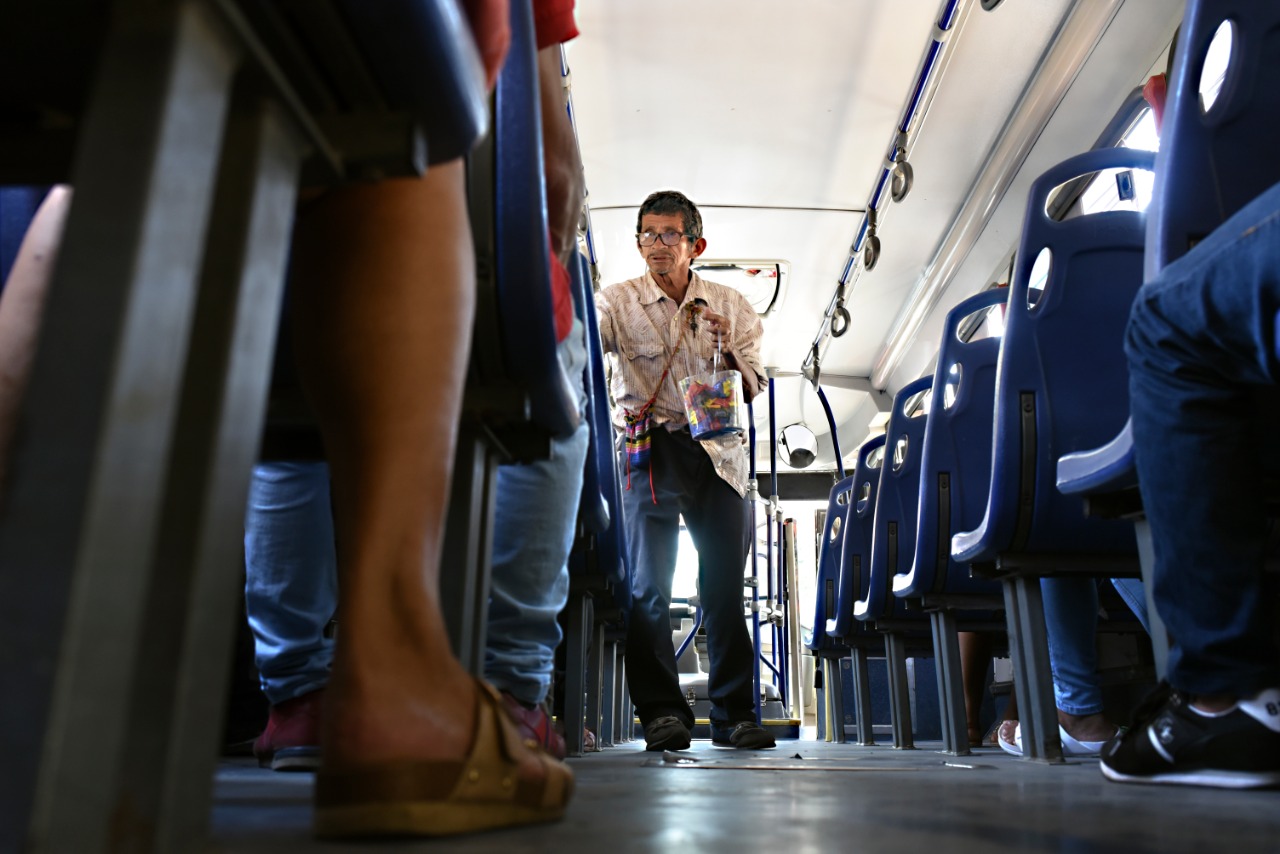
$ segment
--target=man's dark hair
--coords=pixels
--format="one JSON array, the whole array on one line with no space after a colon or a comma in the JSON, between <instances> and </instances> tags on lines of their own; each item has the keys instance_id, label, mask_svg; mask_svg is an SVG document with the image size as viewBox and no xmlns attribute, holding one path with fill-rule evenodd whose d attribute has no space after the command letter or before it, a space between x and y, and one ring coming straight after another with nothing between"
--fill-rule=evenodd
<instances>
[{"instance_id":1,"label":"man's dark hair","mask_svg":"<svg viewBox=\"0 0 1280 854\"><path fill-rule=\"evenodd\" d=\"M696 205L683 194L673 190L662 190L650 194L640 206L637 218L637 235L642 231L642 222L645 214L670 215L679 214L682 218L683 230L691 244L702 237L702 220Z\"/></svg>"}]
</instances>

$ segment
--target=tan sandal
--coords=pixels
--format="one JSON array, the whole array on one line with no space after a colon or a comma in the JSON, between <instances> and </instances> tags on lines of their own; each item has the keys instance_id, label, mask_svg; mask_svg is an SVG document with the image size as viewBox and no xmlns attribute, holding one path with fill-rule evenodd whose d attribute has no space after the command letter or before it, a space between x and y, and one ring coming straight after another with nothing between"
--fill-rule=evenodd
<instances>
[{"instance_id":1,"label":"tan sandal","mask_svg":"<svg viewBox=\"0 0 1280 854\"><path fill-rule=\"evenodd\" d=\"M573 775L567 766L540 750L534 742L523 740L504 711L501 698L489 685L478 681L475 740L466 760L380 763L337 770L320 770L316 777L314 830L321 837L443 836L516 825L553 821L562 817L573 790ZM543 772L538 778L521 777L517 756L534 755Z\"/></svg>"}]
</instances>

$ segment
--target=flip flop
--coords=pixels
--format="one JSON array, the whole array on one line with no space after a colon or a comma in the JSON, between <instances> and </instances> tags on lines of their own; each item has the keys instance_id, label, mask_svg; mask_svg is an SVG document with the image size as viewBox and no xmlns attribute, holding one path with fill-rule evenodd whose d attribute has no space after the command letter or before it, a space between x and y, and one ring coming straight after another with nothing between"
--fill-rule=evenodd
<instances>
[{"instance_id":1,"label":"flip flop","mask_svg":"<svg viewBox=\"0 0 1280 854\"><path fill-rule=\"evenodd\" d=\"M536 742L523 740L503 709L503 702L495 690L478 680L475 739L466 760L410 761L372 764L336 770L321 769L316 776L314 829L318 837L443 836L516 825L553 821L562 817L573 790L573 774L567 767L538 748ZM536 778L522 777L517 757L533 753L543 773Z\"/></svg>"},{"instance_id":2,"label":"flip flop","mask_svg":"<svg viewBox=\"0 0 1280 854\"><path fill-rule=\"evenodd\" d=\"M1068 734L1060 724L1059 734L1064 757L1080 758L1098 756L1107 741L1080 741ZM997 732L997 743L1008 754L1021 757L1023 753L1022 741L1020 724L1015 724L1012 742L1004 740Z\"/></svg>"}]
</instances>

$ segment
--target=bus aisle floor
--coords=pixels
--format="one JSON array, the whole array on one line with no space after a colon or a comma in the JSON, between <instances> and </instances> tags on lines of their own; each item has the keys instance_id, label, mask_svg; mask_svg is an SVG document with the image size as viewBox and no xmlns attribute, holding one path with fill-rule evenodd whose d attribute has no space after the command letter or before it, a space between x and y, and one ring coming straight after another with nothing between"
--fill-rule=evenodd
<instances>
[{"instance_id":1,"label":"bus aisle floor","mask_svg":"<svg viewBox=\"0 0 1280 854\"><path fill-rule=\"evenodd\" d=\"M923 742L910 751L783 739L774 750L751 752L717 748L709 741L695 740L691 749L674 754L647 753L641 741L570 760L577 779L576 794L562 823L408 845L407 849L459 852L580 851L653 852L841 851L1051 852L1072 851L1193 851L1272 852L1280 850L1280 793L1157 786L1121 786L1104 781L1093 758L1053 767L1008 757L997 748L981 748L964 758L941 754L941 743ZM218 768L212 820L212 851L246 852L367 850L313 841L310 834L312 779L310 774L283 774L260 769L250 760L226 760Z\"/></svg>"}]
</instances>

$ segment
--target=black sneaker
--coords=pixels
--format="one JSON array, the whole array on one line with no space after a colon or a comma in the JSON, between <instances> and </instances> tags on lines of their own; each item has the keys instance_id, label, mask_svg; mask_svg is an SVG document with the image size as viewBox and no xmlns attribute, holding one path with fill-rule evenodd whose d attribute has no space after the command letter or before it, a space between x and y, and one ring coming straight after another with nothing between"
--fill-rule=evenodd
<instances>
[{"instance_id":1,"label":"black sneaker","mask_svg":"<svg viewBox=\"0 0 1280 854\"><path fill-rule=\"evenodd\" d=\"M1142 782L1234 788L1251 788L1280 785L1280 688L1268 690L1222 714L1210 715L1191 708L1188 695L1163 684L1135 710L1133 722L1105 745L1101 754L1101 770L1108 779L1121 782Z\"/></svg>"},{"instance_id":2,"label":"black sneaker","mask_svg":"<svg viewBox=\"0 0 1280 854\"><path fill-rule=\"evenodd\" d=\"M644 726L646 745L647 751L683 750L689 748L691 743L691 736L689 728L677 717L669 715L656 718Z\"/></svg>"},{"instance_id":3,"label":"black sneaker","mask_svg":"<svg viewBox=\"0 0 1280 854\"><path fill-rule=\"evenodd\" d=\"M712 730L712 742L717 745L742 749L763 749L776 747L775 737L763 727L753 721L745 721L730 725L721 726L713 725Z\"/></svg>"}]
</instances>

